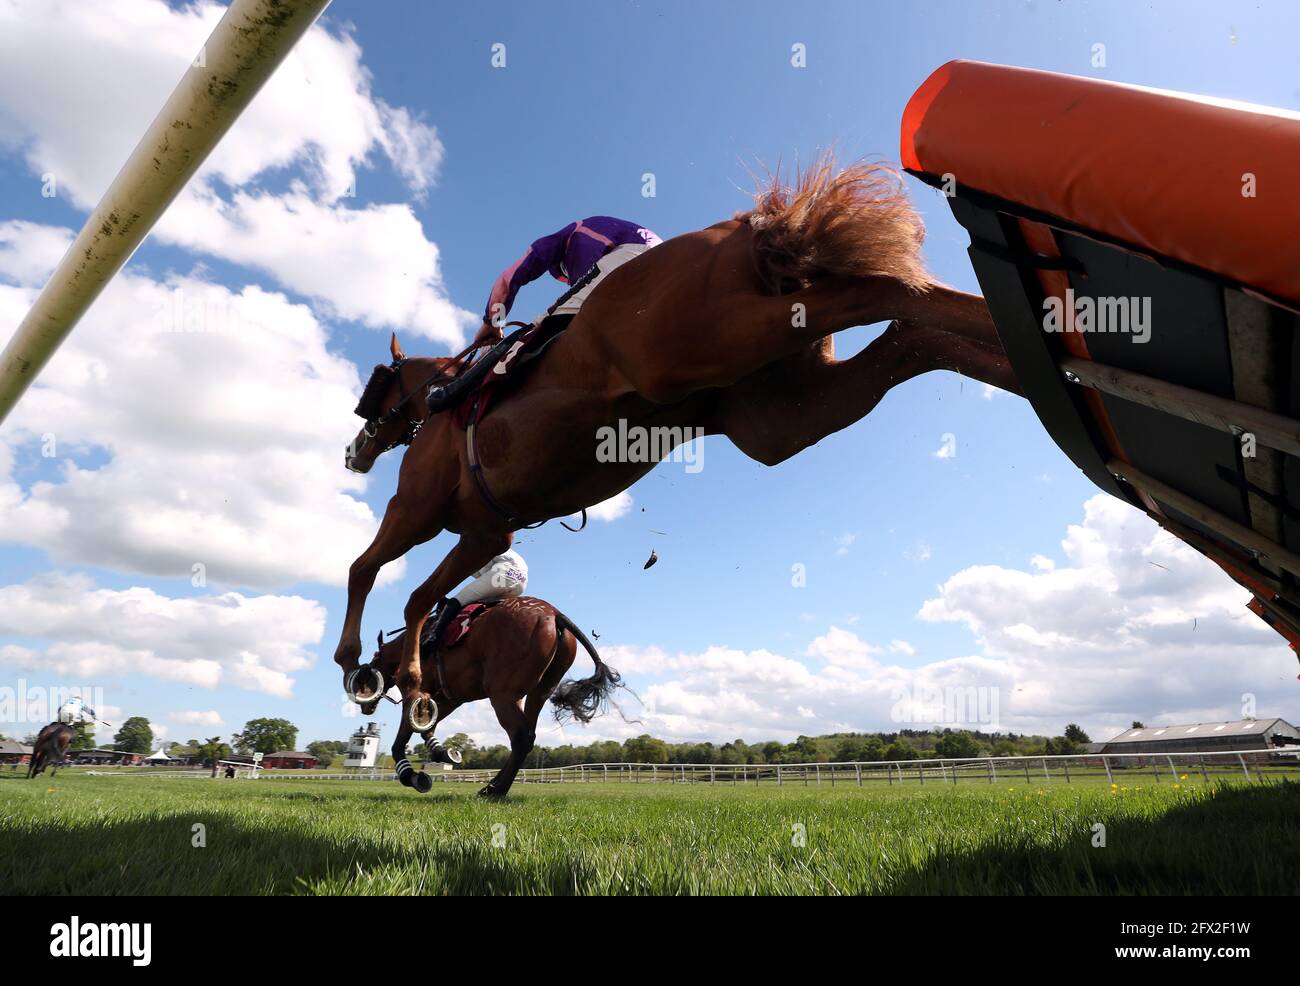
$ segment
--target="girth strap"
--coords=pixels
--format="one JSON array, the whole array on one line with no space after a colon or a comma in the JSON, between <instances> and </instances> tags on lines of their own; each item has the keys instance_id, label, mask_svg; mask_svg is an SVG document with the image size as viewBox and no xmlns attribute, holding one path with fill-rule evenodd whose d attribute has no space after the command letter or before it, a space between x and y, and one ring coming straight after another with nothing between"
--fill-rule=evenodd
<instances>
[{"instance_id":1,"label":"girth strap","mask_svg":"<svg viewBox=\"0 0 1300 986\"><path fill-rule=\"evenodd\" d=\"M515 529L536 529L547 523L548 518L529 524L523 524L520 519L491 493L486 480L478 450L477 439L477 428L480 412L480 398L475 396L466 430L466 443L467 461L477 489L484 502L495 512L502 517ZM581 511L582 519L580 524L577 528L570 526L566 521L561 521L562 526L574 533L583 530L587 523L587 510L584 506Z\"/></svg>"}]
</instances>

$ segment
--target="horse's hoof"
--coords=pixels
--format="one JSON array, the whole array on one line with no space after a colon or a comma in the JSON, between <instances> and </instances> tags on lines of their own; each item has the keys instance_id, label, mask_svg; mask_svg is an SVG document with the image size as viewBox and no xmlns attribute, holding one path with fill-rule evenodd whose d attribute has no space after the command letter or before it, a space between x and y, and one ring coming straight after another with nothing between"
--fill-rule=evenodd
<instances>
[{"instance_id":1,"label":"horse's hoof","mask_svg":"<svg viewBox=\"0 0 1300 986\"><path fill-rule=\"evenodd\" d=\"M432 779L426 772L420 772L415 775L413 786L418 793L428 793L432 786Z\"/></svg>"},{"instance_id":2,"label":"horse's hoof","mask_svg":"<svg viewBox=\"0 0 1300 986\"><path fill-rule=\"evenodd\" d=\"M364 665L348 673L345 678L345 690L350 700L359 705L370 705L372 714L374 706L387 688L382 673L372 666Z\"/></svg>"},{"instance_id":3,"label":"horse's hoof","mask_svg":"<svg viewBox=\"0 0 1300 986\"><path fill-rule=\"evenodd\" d=\"M430 730L436 725L438 714L436 702L428 696L419 696L409 703L407 711L407 723L415 732L420 733Z\"/></svg>"},{"instance_id":4,"label":"horse's hoof","mask_svg":"<svg viewBox=\"0 0 1300 986\"><path fill-rule=\"evenodd\" d=\"M463 761L463 756L462 751L458 748L447 748L446 753L448 762L454 765L460 765Z\"/></svg>"},{"instance_id":5,"label":"horse's hoof","mask_svg":"<svg viewBox=\"0 0 1300 986\"><path fill-rule=\"evenodd\" d=\"M479 797L487 799L497 799L503 797L495 791L490 784L483 787L478 793Z\"/></svg>"}]
</instances>

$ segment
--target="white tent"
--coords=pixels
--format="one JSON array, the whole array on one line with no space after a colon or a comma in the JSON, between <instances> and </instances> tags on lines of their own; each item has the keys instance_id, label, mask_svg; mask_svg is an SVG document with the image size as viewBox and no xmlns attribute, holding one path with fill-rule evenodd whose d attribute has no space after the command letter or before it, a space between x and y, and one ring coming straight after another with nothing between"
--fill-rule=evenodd
<instances>
[{"instance_id":1,"label":"white tent","mask_svg":"<svg viewBox=\"0 0 1300 986\"><path fill-rule=\"evenodd\" d=\"M145 763L170 761L173 759L165 753L161 747L155 752L155 753L145 759Z\"/></svg>"}]
</instances>

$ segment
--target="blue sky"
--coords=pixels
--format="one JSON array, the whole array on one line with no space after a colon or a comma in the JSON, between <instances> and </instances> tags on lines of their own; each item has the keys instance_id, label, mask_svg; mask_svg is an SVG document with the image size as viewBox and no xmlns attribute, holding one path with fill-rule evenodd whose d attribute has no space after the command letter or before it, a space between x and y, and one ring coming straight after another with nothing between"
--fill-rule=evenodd
<instances>
[{"instance_id":1,"label":"blue sky","mask_svg":"<svg viewBox=\"0 0 1300 986\"><path fill-rule=\"evenodd\" d=\"M501 271L535 238L591 213L625 216L670 238L744 209L754 169L807 160L831 144L842 158L898 158L898 119L910 93L945 60L972 58L1296 108L1300 87L1290 69L1300 10L1290 3L650 3L478 4L337 0L78 333L0 436L0 681L99 686L118 715L146 714L173 739L232 732L254 715L285 716L301 726L300 744L350 731L332 655L343 611L342 577L392 494L397 457L387 457L363 483L343 474L341 450L355 428L350 402L395 330L409 352L446 353ZM553 523L516 540L531 565L530 590L601 633L601 645L647 700L644 729L675 738L793 738L797 733L926 725L926 712L898 713L900 693L935 686L997 689L1000 727L1054 733L1073 720L1104 736L1129 722L1238 717L1248 692L1264 714L1294 715L1294 657L1242 615L1242 593L1127 507L1101 501L1048 438L1025 401L934 373L898 388L865 420L773 470L747 460L723 439L708 439L701 473L667 462L631 489L631 510L573 535ZM0 337L6 336L220 12L215 6L118 0L83 16L20 1L0 8ZM221 332L136 337L167 291L215 288L240 316ZM977 291L960 230L940 197L907 180L929 227L925 258L941 280ZM447 536L417 550L370 598L363 639L398 625L405 597L451 546ZM514 315L531 316L563 289L548 279L522 292ZM447 723L496 741L489 711L474 708ZM630 728L609 720L565 739L626 735ZM177 366L201 377L200 394L172 391ZM842 333L840 353L856 352L879 328ZM56 456L40 455L45 433L67 434ZM1156 558L1175 569L1166 585L1150 582ZM57 197L39 196L39 175L61 179ZM208 566L208 584L193 586L189 558ZM807 67L790 65L793 44L806 45ZM492 45L505 45L506 67L492 68ZM807 586L792 586L793 565L806 567ZM655 174L656 196L641 195L645 173ZM269 397L289 387L293 412ZM957 455L936 456L949 434Z\"/></svg>"}]
</instances>

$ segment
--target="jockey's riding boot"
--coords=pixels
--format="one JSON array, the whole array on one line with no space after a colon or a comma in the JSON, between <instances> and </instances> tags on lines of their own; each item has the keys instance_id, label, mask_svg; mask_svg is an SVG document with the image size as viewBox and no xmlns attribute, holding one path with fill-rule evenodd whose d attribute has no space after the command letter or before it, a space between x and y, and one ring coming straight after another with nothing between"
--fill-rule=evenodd
<instances>
[{"instance_id":1,"label":"jockey's riding boot","mask_svg":"<svg viewBox=\"0 0 1300 986\"><path fill-rule=\"evenodd\" d=\"M427 638L436 649L441 637L450 622L461 609L462 605L454 596L443 598L434 616L433 627Z\"/></svg>"}]
</instances>

